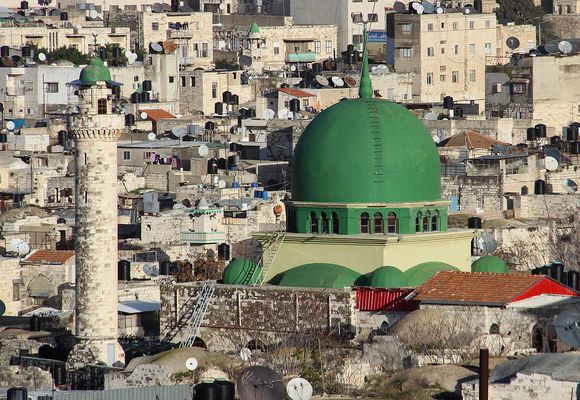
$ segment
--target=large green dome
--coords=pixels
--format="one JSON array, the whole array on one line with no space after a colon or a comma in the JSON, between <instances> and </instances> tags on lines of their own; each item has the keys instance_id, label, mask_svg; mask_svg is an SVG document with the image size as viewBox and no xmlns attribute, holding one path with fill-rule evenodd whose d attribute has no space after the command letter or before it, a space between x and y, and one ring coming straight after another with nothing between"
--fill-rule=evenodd
<instances>
[{"instance_id":1,"label":"large green dome","mask_svg":"<svg viewBox=\"0 0 580 400\"><path fill-rule=\"evenodd\" d=\"M81 71L79 79L83 84L92 84L98 81L111 81L111 75L109 70L104 64L102 60L98 57L93 57L90 61L89 65L83 68Z\"/></svg>"},{"instance_id":2,"label":"large green dome","mask_svg":"<svg viewBox=\"0 0 580 400\"><path fill-rule=\"evenodd\" d=\"M418 264L411 268L405 271L404 274L407 280L407 284L410 286L417 287L424 283L439 272L442 271L459 271L458 268L443 262L431 261L433 262L426 262Z\"/></svg>"},{"instance_id":3,"label":"large green dome","mask_svg":"<svg viewBox=\"0 0 580 400\"><path fill-rule=\"evenodd\" d=\"M504 273L508 273L508 267L505 261L500 258L496 256L487 255L479 258L471 265L471 272L481 272Z\"/></svg>"},{"instance_id":4,"label":"large green dome","mask_svg":"<svg viewBox=\"0 0 580 400\"><path fill-rule=\"evenodd\" d=\"M369 286L373 287L388 288L399 288L407 286L407 280L403 272L397 268L392 266L382 266L373 271L370 277Z\"/></svg>"},{"instance_id":5,"label":"large green dome","mask_svg":"<svg viewBox=\"0 0 580 400\"><path fill-rule=\"evenodd\" d=\"M279 286L320 288L340 288L366 284L366 277L355 271L341 265L326 263L311 263L298 266L283 272L275 276L269 283Z\"/></svg>"},{"instance_id":6,"label":"large green dome","mask_svg":"<svg viewBox=\"0 0 580 400\"><path fill-rule=\"evenodd\" d=\"M394 103L380 99L359 98L341 101L319 114L306 128L297 145L292 163L292 201L355 203L384 202L418 202L440 200L440 166L438 152L431 136L423 124L406 109Z\"/></svg>"},{"instance_id":7,"label":"large green dome","mask_svg":"<svg viewBox=\"0 0 580 400\"><path fill-rule=\"evenodd\" d=\"M259 281L261 270L260 266L252 261L245 259L237 259L230 262L224 271L222 280L224 284L243 285L254 285Z\"/></svg>"}]
</instances>

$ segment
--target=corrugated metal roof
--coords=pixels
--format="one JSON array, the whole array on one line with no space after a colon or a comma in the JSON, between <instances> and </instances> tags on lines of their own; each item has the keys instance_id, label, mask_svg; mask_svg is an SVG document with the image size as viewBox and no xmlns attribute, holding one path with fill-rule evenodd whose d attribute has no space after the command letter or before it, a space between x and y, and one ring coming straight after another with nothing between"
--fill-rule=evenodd
<instances>
[{"instance_id":1,"label":"corrugated metal roof","mask_svg":"<svg viewBox=\"0 0 580 400\"><path fill-rule=\"evenodd\" d=\"M173 385L171 386L156 386L122 389L95 391L70 391L54 392L53 396L53 400L157 400L192 400L192 390L190 385Z\"/></svg>"},{"instance_id":2,"label":"corrugated metal roof","mask_svg":"<svg viewBox=\"0 0 580 400\"><path fill-rule=\"evenodd\" d=\"M410 311L417 308L417 302L404 300L408 295L414 291L411 289L399 289L371 288L361 287L356 289L356 309L360 311Z\"/></svg>"},{"instance_id":3,"label":"corrugated metal roof","mask_svg":"<svg viewBox=\"0 0 580 400\"><path fill-rule=\"evenodd\" d=\"M128 314L134 314L155 311L160 311L160 302L155 301L151 300L133 300L131 301L124 301L118 303L118 312L122 312Z\"/></svg>"}]
</instances>

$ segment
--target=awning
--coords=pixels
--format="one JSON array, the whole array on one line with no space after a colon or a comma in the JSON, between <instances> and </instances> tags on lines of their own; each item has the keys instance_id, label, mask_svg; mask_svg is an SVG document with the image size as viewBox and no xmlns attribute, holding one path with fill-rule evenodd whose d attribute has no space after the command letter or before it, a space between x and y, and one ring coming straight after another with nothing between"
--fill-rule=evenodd
<instances>
[{"instance_id":1,"label":"awning","mask_svg":"<svg viewBox=\"0 0 580 400\"><path fill-rule=\"evenodd\" d=\"M133 300L131 301L124 301L118 303L118 312L129 314L135 314L156 311L160 311L160 302L155 301L151 300Z\"/></svg>"}]
</instances>

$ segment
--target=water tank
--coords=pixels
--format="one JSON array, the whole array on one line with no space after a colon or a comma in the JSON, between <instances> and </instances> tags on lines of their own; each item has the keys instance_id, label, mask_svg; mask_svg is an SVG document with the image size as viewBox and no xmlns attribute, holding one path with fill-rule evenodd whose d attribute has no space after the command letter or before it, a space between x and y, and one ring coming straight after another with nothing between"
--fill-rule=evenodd
<instances>
[{"instance_id":1,"label":"water tank","mask_svg":"<svg viewBox=\"0 0 580 400\"><path fill-rule=\"evenodd\" d=\"M119 99L121 94L121 87L119 86L112 86L111 89L112 94L114 95L116 99Z\"/></svg>"},{"instance_id":2,"label":"water tank","mask_svg":"<svg viewBox=\"0 0 580 400\"><path fill-rule=\"evenodd\" d=\"M48 359L53 359L54 357L54 348L51 346L47 344L40 346L38 350L38 356L39 358Z\"/></svg>"},{"instance_id":3,"label":"water tank","mask_svg":"<svg viewBox=\"0 0 580 400\"><path fill-rule=\"evenodd\" d=\"M29 5L27 1L21 1L20 5L20 9L23 10L27 10L29 7Z\"/></svg>"},{"instance_id":4,"label":"water tank","mask_svg":"<svg viewBox=\"0 0 580 400\"><path fill-rule=\"evenodd\" d=\"M238 152L240 149L239 143L231 142L229 146L230 151L234 152Z\"/></svg>"},{"instance_id":5,"label":"water tank","mask_svg":"<svg viewBox=\"0 0 580 400\"><path fill-rule=\"evenodd\" d=\"M347 64L353 64L355 61L355 57L353 53L351 52L346 52L343 61Z\"/></svg>"},{"instance_id":6,"label":"water tank","mask_svg":"<svg viewBox=\"0 0 580 400\"><path fill-rule=\"evenodd\" d=\"M218 245L218 258L224 260L229 260L230 258L230 248L229 244L225 243L222 243Z\"/></svg>"},{"instance_id":7,"label":"water tank","mask_svg":"<svg viewBox=\"0 0 580 400\"><path fill-rule=\"evenodd\" d=\"M545 194L546 192L546 182L543 180L539 179L535 181L534 188L534 194L541 195Z\"/></svg>"},{"instance_id":8,"label":"water tank","mask_svg":"<svg viewBox=\"0 0 580 400\"><path fill-rule=\"evenodd\" d=\"M8 57L9 55L10 50L9 46L1 46L0 49L0 56L3 57Z\"/></svg>"},{"instance_id":9,"label":"water tank","mask_svg":"<svg viewBox=\"0 0 580 400\"><path fill-rule=\"evenodd\" d=\"M237 126L240 127L242 126L242 122L244 118L242 117L244 116L240 115L237 118Z\"/></svg>"},{"instance_id":10,"label":"water tank","mask_svg":"<svg viewBox=\"0 0 580 400\"><path fill-rule=\"evenodd\" d=\"M544 124L537 124L535 127L536 133L536 137L539 138L545 138L547 130L546 129L546 125Z\"/></svg>"},{"instance_id":11,"label":"water tank","mask_svg":"<svg viewBox=\"0 0 580 400\"><path fill-rule=\"evenodd\" d=\"M577 291L580 291L580 272L576 271L568 271L567 274L567 286L568 286Z\"/></svg>"},{"instance_id":12,"label":"water tank","mask_svg":"<svg viewBox=\"0 0 580 400\"><path fill-rule=\"evenodd\" d=\"M237 169L239 162L239 156L235 155L231 156L229 156L227 160L229 170L237 170Z\"/></svg>"},{"instance_id":13,"label":"water tank","mask_svg":"<svg viewBox=\"0 0 580 400\"><path fill-rule=\"evenodd\" d=\"M171 0L171 12L178 12L179 10L179 0Z\"/></svg>"},{"instance_id":14,"label":"water tank","mask_svg":"<svg viewBox=\"0 0 580 400\"><path fill-rule=\"evenodd\" d=\"M564 264L563 264L559 262L556 262L552 263L551 267L554 271L556 281L566 284L567 282L567 276L564 270Z\"/></svg>"},{"instance_id":15,"label":"water tank","mask_svg":"<svg viewBox=\"0 0 580 400\"><path fill-rule=\"evenodd\" d=\"M260 190L254 190L254 198L262 198L262 191Z\"/></svg>"},{"instance_id":16,"label":"water tank","mask_svg":"<svg viewBox=\"0 0 580 400\"><path fill-rule=\"evenodd\" d=\"M186 135L182 137L182 141L187 142L191 142L196 140L193 136L189 135Z\"/></svg>"},{"instance_id":17,"label":"water tank","mask_svg":"<svg viewBox=\"0 0 580 400\"><path fill-rule=\"evenodd\" d=\"M570 141L577 141L579 137L579 129L580 129L578 125L570 125L567 129L567 140Z\"/></svg>"},{"instance_id":18,"label":"water tank","mask_svg":"<svg viewBox=\"0 0 580 400\"><path fill-rule=\"evenodd\" d=\"M145 103L149 103L150 101L150 92L146 91L145 91L141 93L141 102Z\"/></svg>"},{"instance_id":19,"label":"water tank","mask_svg":"<svg viewBox=\"0 0 580 400\"><path fill-rule=\"evenodd\" d=\"M321 74L322 72L322 64L320 63L313 63L312 66L312 70L314 74Z\"/></svg>"},{"instance_id":20,"label":"water tank","mask_svg":"<svg viewBox=\"0 0 580 400\"><path fill-rule=\"evenodd\" d=\"M130 273L130 262L127 260L120 260L118 263L118 280L128 281L131 280Z\"/></svg>"},{"instance_id":21,"label":"water tank","mask_svg":"<svg viewBox=\"0 0 580 400\"><path fill-rule=\"evenodd\" d=\"M214 158L208 160L207 169L207 173L213 175L217 175L218 173L218 167L217 160Z\"/></svg>"},{"instance_id":22,"label":"water tank","mask_svg":"<svg viewBox=\"0 0 580 400\"><path fill-rule=\"evenodd\" d=\"M232 93L229 91L224 91L222 94L222 99L223 103L228 104L230 104L232 99Z\"/></svg>"},{"instance_id":23,"label":"water tank","mask_svg":"<svg viewBox=\"0 0 580 400\"><path fill-rule=\"evenodd\" d=\"M135 116L132 114L126 114L125 117L125 126L131 126L135 125Z\"/></svg>"},{"instance_id":24,"label":"water tank","mask_svg":"<svg viewBox=\"0 0 580 400\"><path fill-rule=\"evenodd\" d=\"M152 82L149 80L144 80L142 84L142 90L147 91L151 91L152 89Z\"/></svg>"},{"instance_id":25,"label":"water tank","mask_svg":"<svg viewBox=\"0 0 580 400\"><path fill-rule=\"evenodd\" d=\"M289 107L290 111L295 112L301 111L300 110L300 102L298 99L294 98L292 99L291 99L289 103Z\"/></svg>"},{"instance_id":26,"label":"water tank","mask_svg":"<svg viewBox=\"0 0 580 400\"><path fill-rule=\"evenodd\" d=\"M218 400L218 395L219 389L217 385L211 381L204 381L194 386L193 391L195 399L206 400Z\"/></svg>"},{"instance_id":27,"label":"water tank","mask_svg":"<svg viewBox=\"0 0 580 400\"><path fill-rule=\"evenodd\" d=\"M41 329L41 321L40 317L36 316L31 316L29 322L29 327L31 331L40 331Z\"/></svg>"},{"instance_id":28,"label":"water tank","mask_svg":"<svg viewBox=\"0 0 580 400\"><path fill-rule=\"evenodd\" d=\"M354 47L353 44L348 44L347 47L347 52L353 53L352 52L354 51Z\"/></svg>"},{"instance_id":29,"label":"water tank","mask_svg":"<svg viewBox=\"0 0 580 400\"><path fill-rule=\"evenodd\" d=\"M227 168L227 160L224 158L219 158L218 161L218 169L226 170Z\"/></svg>"},{"instance_id":30,"label":"water tank","mask_svg":"<svg viewBox=\"0 0 580 400\"><path fill-rule=\"evenodd\" d=\"M454 108L454 102L453 97L449 96L445 96L443 99L443 104L444 108L450 110Z\"/></svg>"},{"instance_id":31,"label":"water tank","mask_svg":"<svg viewBox=\"0 0 580 400\"><path fill-rule=\"evenodd\" d=\"M68 13L63 11L63 12L60 13L60 20L63 21L67 21L68 19Z\"/></svg>"},{"instance_id":32,"label":"water tank","mask_svg":"<svg viewBox=\"0 0 580 400\"><path fill-rule=\"evenodd\" d=\"M550 268L550 266L549 265L545 265L541 267L539 267L539 275L549 276Z\"/></svg>"},{"instance_id":33,"label":"water tank","mask_svg":"<svg viewBox=\"0 0 580 400\"><path fill-rule=\"evenodd\" d=\"M556 280L557 280L559 266L555 265L552 265L548 266L548 276L553 279Z\"/></svg>"},{"instance_id":34,"label":"water tank","mask_svg":"<svg viewBox=\"0 0 580 400\"><path fill-rule=\"evenodd\" d=\"M52 371L52 374L55 385L58 386L64 385L67 383L66 380L66 370L65 365L61 364L55 364Z\"/></svg>"},{"instance_id":35,"label":"water tank","mask_svg":"<svg viewBox=\"0 0 580 400\"><path fill-rule=\"evenodd\" d=\"M471 229L481 229L482 227L482 221L480 217L472 217L468 218L468 228Z\"/></svg>"},{"instance_id":36,"label":"water tank","mask_svg":"<svg viewBox=\"0 0 580 400\"><path fill-rule=\"evenodd\" d=\"M131 103L139 103L140 101L140 94L136 92L133 92L130 97Z\"/></svg>"},{"instance_id":37,"label":"water tank","mask_svg":"<svg viewBox=\"0 0 580 400\"><path fill-rule=\"evenodd\" d=\"M205 129L207 130L211 130L212 132L215 128L215 126L214 122L210 121L207 121L205 124Z\"/></svg>"},{"instance_id":38,"label":"water tank","mask_svg":"<svg viewBox=\"0 0 580 400\"><path fill-rule=\"evenodd\" d=\"M308 82L304 80L301 80L299 83L299 87L302 88L308 88Z\"/></svg>"},{"instance_id":39,"label":"water tank","mask_svg":"<svg viewBox=\"0 0 580 400\"><path fill-rule=\"evenodd\" d=\"M258 187L258 183L257 182L253 182L249 185L253 188L254 188Z\"/></svg>"},{"instance_id":40,"label":"water tank","mask_svg":"<svg viewBox=\"0 0 580 400\"><path fill-rule=\"evenodd\" d=\"M235 105L239 105L239 96L235 94L234 93L231 97L231 104Z\"/></svg>"},{"instance_id":41,"label":"water tank","mask_svg":"<svg viewBox=\"0 0 580 400\"><path fill-rule=\"evenodd\" d=\"M12 387L14 388L9 388L7 392L7 400L27 400L28 398L28 393L26 388L22 387Z\"/></svg>"},{"instance_id":42,"label":"water tank","mask_svg":"<svg viewBox=\"0 0 580 400\"><path fill-rule=\"evenodd\" d=\"M214 108L214 112L219 115L222 115L224 110L222 102L216 102Z\"/></svg>"},{"instance_id":43,"label":"water tank","mask_svg":"<svg viewBox=\"0 0 580 400\"><path fill-rule=\"evenodd\" d=\"M572 141L574 142L570 142L570 153L573 154L580 154L580 141Z\"/></svg>"},{"instance_id":44,"label":"water tank","mask_svg":"<svg viewBox=\"0 0 580 400\"><path fill-rule=\"evenodd\" d=\"M170 267L171 263L169 260L165 260L160 262L160 268L159 266L160 275L169 275L170 273Z\"/></svg>"},{"instance_id":45,"label":"water tank","mask_svg":"<svg viewBox=\"0 0 580 400\"><path fill-rule=\"evenodd\" d=\"M541 275L541 268L537 267L539 268L534 268L531 270L531 274L534 275Z\"/></svg>"},{"instance_id":46,"label":"water tank","mask_svg":"<svg viewBox=\"0 0 580 400\"><path fill-rule=\"evenodd\" d=\"M483 14L483 7L482 0L474 0L474 2L473 4L476 11L481 14L482 12Z\"/></svg>"},{"instance_id":47,"label":"water tank","mask_svg":"<svg viewBox=\"0 0 580 400\"><path fill-rule=\"evenodd\" d=\"M550 139L551 146L552 145L556 145L560 144L561 140L561 137L559 136L552 136Z\"/></svg>"},{"instance_id":48,"label":"water tank","mask_svg":"<svg viewBox=\"0 0 580 400\"><path fill-rule=\"evenodd\" d=\"M535 140L536 136L536 132L535 128L531 127L532 128L527 128L527 141L531 141Z\"/></svg>"},{"instance_id":49,"label":"water tank","mask_svg":"<svg viewBox=\"0 0 580 400\"><path fill-rule=\"evenodd\" d=\"M104 61L106 61L108 57L108 52L107 48L103 47L102 46L99 50L99 57Z\"/></svg>"},{"instance_id":50,"label":"water tank","mask_svg":"<svg viewBox=\"0 0 580 400\"><path fill-rule=\"evenodd\" d=\"M8 140L8 135L5 133L0 133L0 143L6 143Z\"/></svg>"},{"instance_id":51,"label":"water tank","mask_svg":"<svg viewBox=\"0 0 580 400\"><path fill-rule=\"evenodd\" d=\"M256 110L254 109L248 109L249 114L249 118L255 118L256 116Z\"/></svg>"},{"instance_id":52,"label":"water tank","mask_svg":"<svg viewBox=\"0 0 580 400\"><path fill-rule=\"evenodd\" d=\"M463 117L463 108L459 107L455 107L457 108L454 108L454 117L461 118Z\"/></svg>"},{"instance_id":53,"label":"water tank","mask_svg":"<svg viewBox=\"0 0 580 400\"><path fill-rule=\"evenodd\" d=\"M232 186L232 188L236 189L239 188L239 184L238 181L233 181Z\"/></svg>"},{"instance_id":54,"label":"water tank","mask_svg":"<svg viewBox=\"0 0 580 400\"><path fill-rule=\"evenodd\" d=\"M22 57L30 57L31 55L31 48L27 46L23 46L21 50Z\"/></svg>"},{"instance_id":55,"label":"water tank","mask_svg":"<svg viewBox=\"0 0 580 400\"><path fill-rule=\"evenodd\" d=\"M262 199L264 200L268 200L269 196L268 191L264 190L263 192L262 190L261 196L262 194Z\"/></svg>"},{"instance_id":56,"label":"water tank","mask_svg":"<svg viewBox=\"0 0 580 400\"><path fill-rule=\"evenodd\" d=\"M218 379L214 382L218 389L217 400L235 400L235 384L232 382L225 379Z\"/></svg>"},{"instance_id":57,"label":"water tank","mask_svg":"<svg viewBox=\"0 0 580 400\"><path fill-rule=\"evenodd\" d=\"M112 54L114 58L120 58L122 53L121 50L122 49L118 46L114 46L112 49Z\"/></svg>"}]
</instances>

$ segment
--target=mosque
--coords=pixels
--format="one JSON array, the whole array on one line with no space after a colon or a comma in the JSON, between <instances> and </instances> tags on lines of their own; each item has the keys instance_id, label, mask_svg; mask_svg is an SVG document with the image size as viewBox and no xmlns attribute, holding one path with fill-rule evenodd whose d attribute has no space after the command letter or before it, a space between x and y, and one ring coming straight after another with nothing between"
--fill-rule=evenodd
<instances>
[{"instance_id":1,"label":"mosque","mask_svg":"<svg viewBox=\"0 0 580 400\"><path fill-rule=\"evenodd\" d=\"M475 230L448 228L448 200L442 199L439 155L435 144L426 127L404 107L383 99L374 98L368 70L368 57L365 49L358 99L343 100L323 111L308 125L297 144L292 162L292 197L285 205L287 228L283 233L257 233L253 235L263 244L265 254L260 265L245 259L233 260L226 269L223 278L224 284L254 284L264 282L280 286L336 288L350 286L398 287L419 285L441 270L469 271L471 267L471 244ZM507 268L504 262L496 257L486 257L478 263L478 271L506 272ZM267 257L268 246L275 247Z\"/></svg>"}]
</instances>

